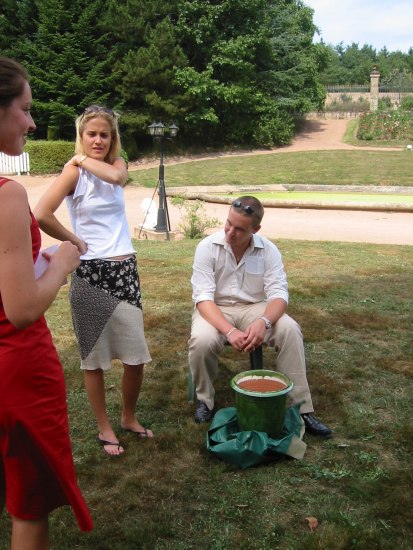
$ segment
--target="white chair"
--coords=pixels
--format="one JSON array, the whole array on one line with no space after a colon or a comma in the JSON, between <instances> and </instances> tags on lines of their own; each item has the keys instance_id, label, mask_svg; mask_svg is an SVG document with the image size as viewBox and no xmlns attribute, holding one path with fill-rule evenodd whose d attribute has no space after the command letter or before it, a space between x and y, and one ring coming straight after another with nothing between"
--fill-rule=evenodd
<instances>
[{"instance_id":1,"label":"white chair","mask_svg":"<svg viewBox=\"0 0 413 550\"><path fill-rule=\"evenodd\" d=\"M153 200L147 197L142 200L141 208L145 214L144 222L142 224L142 229L153 229L157 224L157 207Z\"/></svg>"}]
</instances>

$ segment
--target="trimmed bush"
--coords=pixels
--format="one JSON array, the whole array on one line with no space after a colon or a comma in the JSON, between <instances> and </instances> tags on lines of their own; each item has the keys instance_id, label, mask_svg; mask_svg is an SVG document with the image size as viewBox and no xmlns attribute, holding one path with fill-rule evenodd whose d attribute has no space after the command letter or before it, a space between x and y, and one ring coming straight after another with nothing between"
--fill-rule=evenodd
<instances>
[{"instance_id":1,"label":"trimmed bush","mask_svg":"<svg viewBox=\"0 0 413 550\"><path fill-rule=\"evenodd\" d=\"M31 173L39 175L46 174L55 174L61 172L65 164L75 153L75 143L66 141L28 140L24 149L30 155L30 165ZM122 149L120 155L128 165L129 159L128 152Z\"/></svg>"},{"instance_id":2,"label":"trimmed bush","mask_svg":"<svg viewBox=\"0 0 413 550\"><path fill-rule=\"evenodd\" d=\"M42 140L32 141L30 140L26 143L25 150L30 155L30 165L32 174L52 174L60 172L65 164L74 154L74 142L62 141L50 141Z\"/></svg>"}]
</instances>

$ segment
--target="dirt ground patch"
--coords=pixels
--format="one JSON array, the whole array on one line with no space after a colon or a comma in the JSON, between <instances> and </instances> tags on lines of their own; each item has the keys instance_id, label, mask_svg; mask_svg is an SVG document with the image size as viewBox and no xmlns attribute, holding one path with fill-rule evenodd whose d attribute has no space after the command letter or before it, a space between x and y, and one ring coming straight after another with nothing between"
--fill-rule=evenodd
<instances>
[{"instance_id":1,"label":"dirt ground patch","mask_svg":"<svg viewBox=\"0 0 413 550\"><path fill-rule=\"evenodd\" d=\"M273 239L281 238L307 240L360 242L384 244L413 244L412 213L326 210L311 210L296 208L266 208L261 231L263 235ZM165 165L217 158L230 155L237 156L256 154L281 154L285 152L299 151L343 149L361 149L342 142L348 121L344 119L307 120L301 133L296 137L291 145L269 151L259 150L224 155L219 153L207 156L175 157L165 158ZM144 212L142 205L145 198L153 198L157 204L158 199L153 190L141 187L127 186L125 190L126 212L132 235L138 236L140 227L144 220ZM45 177L33 176L16 176L16 180L20 181L27 190L30 204L33 208L40 197L53 180L54 176ZM205 210L209 216L218 218L224 224L228 210L228 205L205 203ZM168 209L172 230L179 239L179 225L182 211L170 204ZM129 166L132 171L158 166L159 160L141 160ZM63 203L56 214L64 224L70 226L66 207ZM43 234L43 247L53 244L55 240Z\"/></svg>"}]
</instances>

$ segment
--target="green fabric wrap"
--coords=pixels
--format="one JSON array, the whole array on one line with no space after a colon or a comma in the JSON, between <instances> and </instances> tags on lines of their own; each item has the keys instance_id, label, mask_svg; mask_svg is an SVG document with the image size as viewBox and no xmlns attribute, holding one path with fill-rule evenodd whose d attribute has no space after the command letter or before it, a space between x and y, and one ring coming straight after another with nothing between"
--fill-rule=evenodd
<instances>
[{"instance_id":1,"label":"green fabric wrap","mask_svg":"<svg viewBox=\"0 0 413 550\"><path fill-rule=\"evenodd\" d=\"M304 424L300 414L300 405L298 404L287 409L285 417L283 433L279 439L272 439L265 432L251 431L238 431L236 408L230 407L218 410L207 433L206 444L208 450L222 460L236 465L244 469L253 466L277 460L286 455L298 459L302 459L306 449L306 445L302 440L304 432Z\"/></svg>"}]
</instances>

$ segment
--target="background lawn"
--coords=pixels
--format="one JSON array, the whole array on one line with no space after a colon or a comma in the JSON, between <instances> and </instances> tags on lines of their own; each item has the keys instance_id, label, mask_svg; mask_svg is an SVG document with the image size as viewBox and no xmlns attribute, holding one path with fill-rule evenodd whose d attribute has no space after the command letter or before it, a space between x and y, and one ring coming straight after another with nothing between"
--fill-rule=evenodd
<instances>
[{"instance_id":1,"label":"background lawn","mask_svg":"<svg viewBox=\"0 0 413 550\"><path fill-rule=\"evenodd\" d=\"M394 151L361 151L336 150L332 151L316 151L262 154L243 156L233 156L215 159L183 163L164 167L166 187L185 186L197 186L232 185L249 186L275 184L307 184L342 185L413 186L413 153L406 150ZM149 169L130 172L131 183L154 188L158 181L158 167Z\"/></svg>"}]
</instances>

